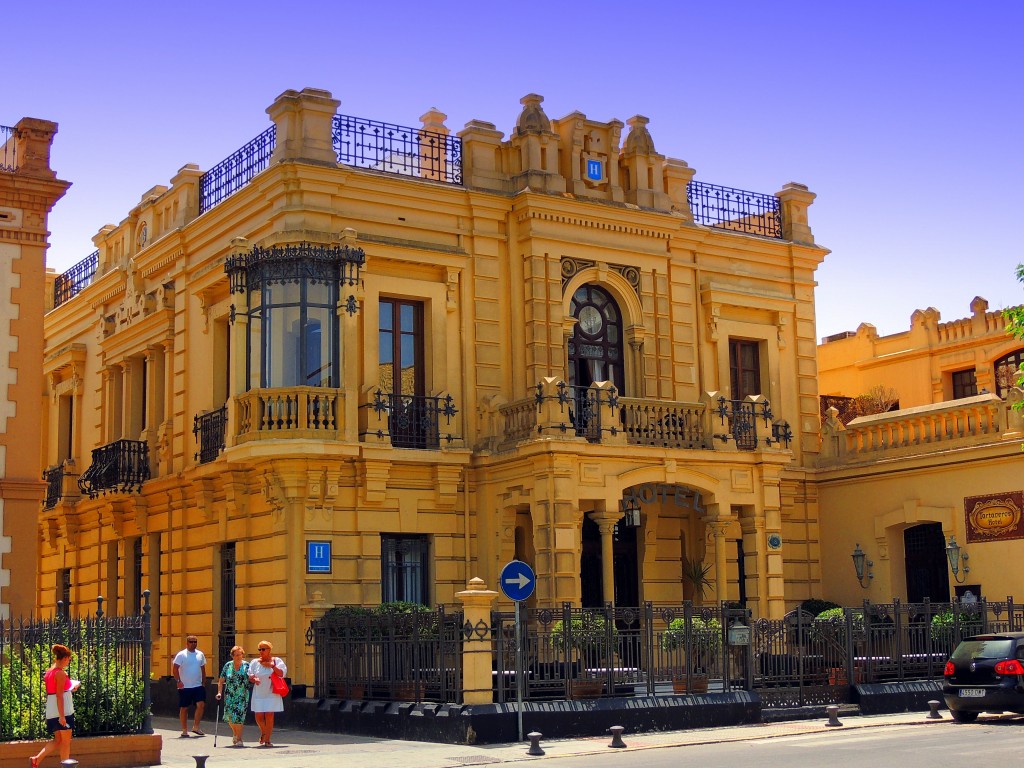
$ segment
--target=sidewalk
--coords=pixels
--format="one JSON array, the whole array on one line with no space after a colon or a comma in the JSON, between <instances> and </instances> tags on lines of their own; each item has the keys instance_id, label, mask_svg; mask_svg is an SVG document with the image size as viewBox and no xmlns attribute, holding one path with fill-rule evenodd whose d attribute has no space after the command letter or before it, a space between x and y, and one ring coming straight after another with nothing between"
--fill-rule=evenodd
<instances>
[{"instance_id":1,"label":"sidewalk","mask_svg":"<svg viewBox=\"0 0 1024 768\"><path fill-rule=\"evenodd\" d=\"M230 729L223 723L214 749L214 723L209 719L202 725L208 734L204 737L181 738L179 724L175 719L162 717L153 719L154 730L163 737L162 764L171 768L193 768L196 764L193 755L208 754L208 768L305 768L342 762L348 768L429 768L543 760L543 758L527 756L528 742L478 746L389 740L350 735L275 728L273 748L257 748L259 733L255 725L246 725L247 747L232 748ZM723 728L622 735L628 750L649 749L737 741L745 741L808 733L889 726L930 725L936 727L952 723L946 711L942 720L927 720L925 712L891 715L842 717L843 728L828 728L825 719L783 722ZM564 757L623 751L609 749L610 734L597 734L591 738L541 741L546 757Z\"/></svg>"}]
</instances>

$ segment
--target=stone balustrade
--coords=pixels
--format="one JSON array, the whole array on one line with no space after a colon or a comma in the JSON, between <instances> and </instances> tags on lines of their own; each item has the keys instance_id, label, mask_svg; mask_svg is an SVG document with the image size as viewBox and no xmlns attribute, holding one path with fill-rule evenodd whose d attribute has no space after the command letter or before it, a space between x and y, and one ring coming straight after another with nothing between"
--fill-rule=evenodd
<instances>
[{"instance_id":1,"label":"stone balustrade","mask_svg":"<svg viewBox=\"0 0 1024 768\"><path fill-rule=\"evenodd\" d=\"M322 387L298 386L281 388L254 389L236 397L235 437L237 443L253 440L287 437L300 438L339 439L343 432L344 394L342 390Z\"/></svg>"},{"instance_id":2,"label":"stone balustrade","mask_svg":"<svg viewBox=\"0 0 1024 768\"><path fill-rule=\"evenodd\" d=\"M1024 431L1024 414L1011 406L1022 398L1022 391L1017 387L1005 401L993 393L856 418L844 426L839 420L837 409L829 408L822 429L822 447L819 463L826 465L871 461L884 457L897 457L932 453L1008 439L1020 439Z\"/></svg>"}]
</instances>

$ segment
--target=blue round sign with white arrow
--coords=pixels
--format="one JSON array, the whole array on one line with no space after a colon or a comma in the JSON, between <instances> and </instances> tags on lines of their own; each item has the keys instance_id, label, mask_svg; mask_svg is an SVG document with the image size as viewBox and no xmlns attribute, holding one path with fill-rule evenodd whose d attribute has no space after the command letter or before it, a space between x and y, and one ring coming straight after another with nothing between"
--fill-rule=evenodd
<instances>
[{"instance_id":1,"label":"blue round sign with white arrow","mask_svg":"<svg viewBox=\"0 0 1024 768\"><path fill-rule=\"evenodd\" d=\"M507 598L517 602L526 600L533 594L536 583L536 576L532 568L525 562L514 560L504 566L499 577L501 590Z\"/></svg>"}]
</instances>

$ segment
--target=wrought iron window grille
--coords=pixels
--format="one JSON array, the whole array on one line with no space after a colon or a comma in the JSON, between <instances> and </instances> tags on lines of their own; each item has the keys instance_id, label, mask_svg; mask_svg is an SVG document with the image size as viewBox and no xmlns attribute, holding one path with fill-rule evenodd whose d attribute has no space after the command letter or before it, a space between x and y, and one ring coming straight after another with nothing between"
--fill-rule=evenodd
<instances>
[{"instance_id":1,"label":"wrought iron window grille","mask_svg":"<svg viewBox=\"0 0 1024 768\"><path fill-rule=\"evenodd\" d=\"M687 186L687 198L696 224L779 239L783 237L780 202L774 195L752 192L693 180Z\"/></svg>"},{"instance_id":2,"label":"wrought iron window grille","mask_svg":"<svg viewBox=\"0 0 1024 768\"><path fill-rule=\"evenodd\" d=\"M84 259L74 265L66 271L56 277L53 288L54 296L53 307L57 307L69 300L91 283L95 276L98 268L99 251L97 250Z\"/></svg>"},{"instance_id":3,"label":"wrought iron window grille","mask_svg":"<svg viewBox=\"0 0 1024 768\"><path fill-rule=\"evenodd\" d=\"M128 493L140 491L143 483L150 478L148 443L144 441L136 441L123 439L92 450L92 464L81 476L78 481L79 489L91 498L107 493Z\"/></svg>"}]
</instances>

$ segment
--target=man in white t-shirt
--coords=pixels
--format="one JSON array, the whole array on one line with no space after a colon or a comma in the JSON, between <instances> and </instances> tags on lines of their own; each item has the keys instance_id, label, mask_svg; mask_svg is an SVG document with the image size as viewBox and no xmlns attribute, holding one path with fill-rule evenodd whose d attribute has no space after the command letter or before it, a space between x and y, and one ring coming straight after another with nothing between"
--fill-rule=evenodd
<instances>
[{"instance_id":1,"label":"man in white t-shirt","mask_svg":"<svg viewBox=\"0 0 1024 768\"><path fill-rule=\"evenodd\" d=\"M197 649L198 640L196 636L190 634L186 639L186 648L177 653L173 661L173 674L177 684L179 699L179 713L182 731L180 736L188 739L188 711L190 706L195 705L195 712L192 732L198 736L206 735L199 726L205 707L206 694L204 685L206 674L206 658L203 652Z\"/></svg>"}]
</instances>

